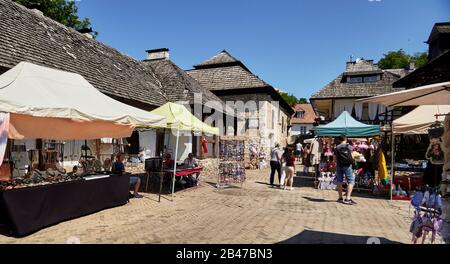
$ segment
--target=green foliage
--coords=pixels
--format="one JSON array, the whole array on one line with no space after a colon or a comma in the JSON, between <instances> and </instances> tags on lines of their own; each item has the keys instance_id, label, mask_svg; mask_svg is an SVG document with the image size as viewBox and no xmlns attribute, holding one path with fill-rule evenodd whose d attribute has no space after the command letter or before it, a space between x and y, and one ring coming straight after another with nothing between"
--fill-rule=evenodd
<instances>
[{"instance_id":1,"label":"green foliage","mask_svg":"<svg viewBox=\"0 0 450 264\"><path fill-rule=\"evenodd\" d=\"M294 105L301 103L299 104L304 104L308 103L308 100L305 98L298 98L295 96L294 95L283 92L280 92L280 94L287 103L291 106L296 106Z\"/></svg>"},{"instance_id":2,"label":"green foliage","mask_svg":"<svg viewBox=\"0 0 450 264\"><path fill-rule=\"evenodd\" d=\"M396 51L390 51L384 55L384 57L378 62L378 66L382 69L391 69L408 68L410 63L413 62L415 63L416 67L420 67L427 63L428 60L426 52L420 52L413 55L409 55L402 49Z\"/></svg>"},{"instance_id":3,"label":"green foliage","mask_svg":"<svg viewBox=\"0 0 450 264\"><path fill-rule=\"evenodd\" d=\"M412 60L415 64L417 68L424 66L428 61L428 54L425 52L417 52L419 53L415 53L412 57Z\"/></svg>"},{"instance_id":4,"label":"green foliage","mask_svg":"<svg viewBox=\"0 0 450 264\"><path fill-rule=\"evenodd\" d=\"M78 8L75 4L75 0L13 0L16 2L28 8L33 9L37 9L43 12L44 15L54 20L59 22L64 25L76 29L74 30L79 30L92 27L88 18L81 19L78 15ZM93 32L94 37L98 35L98 32Z\"/></svg>"}]
</instances>

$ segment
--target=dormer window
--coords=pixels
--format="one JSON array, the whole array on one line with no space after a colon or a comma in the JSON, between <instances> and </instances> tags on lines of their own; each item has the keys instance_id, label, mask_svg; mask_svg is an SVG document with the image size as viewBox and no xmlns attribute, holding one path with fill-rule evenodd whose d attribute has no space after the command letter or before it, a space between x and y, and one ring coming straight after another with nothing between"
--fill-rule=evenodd
<instances>
[{"instance_id":1,"label":"dormer window","mask_svg":"<svg viewBox=\"0 0 450 264\"><path fill-rule=\"evenodd\" d=\"M297 111L296 113L296 117L299 118L304 118L305 112L306 111Z\"/></svg>"},{"instance_id":2,"label":"dormer window","mask_svg":"<svg viewBox=\"0 0 450 264\"><path fill-rule=\"evenodd\" d=\"M381 76L377 74L377 75L356 76L348 76L347 79L347 83L367 83L376 82L380 80L381 78Z\"/></svg>"},{"instance_id":3,"label":"dormer window","mask_svg":"<svg viewBox=\"0 0 450 264\"><path fill-rule=\"evenodd\" d=\"M363 77L359 76L351 76L347 77L347 82L350 83L362 83L363 81Z\"/></svg>"}]
</instances>

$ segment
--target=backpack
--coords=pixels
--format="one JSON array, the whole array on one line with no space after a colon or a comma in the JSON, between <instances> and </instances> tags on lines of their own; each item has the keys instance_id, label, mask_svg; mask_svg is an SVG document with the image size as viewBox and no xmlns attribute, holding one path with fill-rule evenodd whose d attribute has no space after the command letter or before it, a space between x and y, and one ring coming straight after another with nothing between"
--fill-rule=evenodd
<instances>
[{"instance_id":1,"label":"backpack","mask_svg":"<svg viewBox=\"0 0 450 264\"><path fill-rule=\"evenodd\" d=\"M352 153L348 144L344 147L337 147L336 150L336 155L337 161L339 165L344 165L344 166L353 164L353 160Z\"/></svg>"}]
</instances>

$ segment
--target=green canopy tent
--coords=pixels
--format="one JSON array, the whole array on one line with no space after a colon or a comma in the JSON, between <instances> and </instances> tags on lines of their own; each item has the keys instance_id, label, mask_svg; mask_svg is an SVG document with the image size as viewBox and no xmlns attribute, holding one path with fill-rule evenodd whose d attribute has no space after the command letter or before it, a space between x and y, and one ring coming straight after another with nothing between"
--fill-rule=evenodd
<instances>
[{"instance_id":1,"label":"green canopy tent","mask_svg":"<svg viewBox=\"0 0 450 264\"><path fill-rule=\"evenodd\" d=\"M219 128L212 127L204 123L193 115L187 108L182 105L177 104L169 102L162 106L150 112L153 114L165 117L167 121L167 124L165 128L170 129L176 134L175 160L174 165L173 177L172 190L172 202L175 189L175 178L177 168L177 164L176 160L178 155L178 150L180 131L187 131L200 132L215 135L219 135Z\"/></svg>"},{"instance_id":2,"label":"green canopy tent","mask_svg":"<svg viewBox=\"0 0 450 264\"><path fill-rule=\"evenodd\" d=\"M317 136L322 136L337 137L341 135L344 135L348 137L363 137L379 135L380 133L380 125L370 125L364 124L355 120L347 111L344 111L336 120L326 125L316 127L315 132Z\"/></svg>"}]
</instances>

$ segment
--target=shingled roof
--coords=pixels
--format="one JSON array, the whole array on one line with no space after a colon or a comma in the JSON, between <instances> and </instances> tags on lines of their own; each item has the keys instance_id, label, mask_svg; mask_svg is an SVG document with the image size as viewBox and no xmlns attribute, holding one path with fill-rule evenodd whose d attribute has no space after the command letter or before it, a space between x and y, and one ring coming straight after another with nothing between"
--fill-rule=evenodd
<instances>
[{"instance_id":1,"label":"shingled roof","mask_svg":"<svg viewBox=\"0 0 450 264\"><path fill-rule=\"evenodd\" d=\"M28 9L9 0L0 0L0 67L11 68L23 61L80 74L98 89L105 94L138 102L149 106L160 106L168 100L161 89L161 84L153 72L144 64L128 56L122 54L118 51L84 35L36 12Z\"/></svg>"},{"instance_id":2,"label":"shingled roof","mask_svg":"<svg viewBox=\"0 0 450 264\"><path fill-rule=\"evenodd\" d=\"M186 72L199 82L203 86L207 88L212 91L223 90L245 89L254 88L266 87L271 85L266 83L255 75L246 70L240 66L223 66L225 67L210 68L190 70Z\"/></svg>"},{"instance_id":3,"label":"shingled roof","mask_svg":"<svg viewBox=\"0 0 450 264\"><path fill-rule=\"evenodd\" d=\"M303 111L305 113L304 114L303 118L300 118L296 117L296 114L293 115L291 119L291 124L312 124L316 122L315 120L318 118L311 104L298 104L294 106L294 108L295 112L299 112Z\"/></svg>"},{"instance_id":4,"label":"shingled roof","mask_svg":"<svg viewBox=\"0 0 450 264\"><path fill-rule=\"evenodd\" d=\"M161 83L164 91L169 101L173 102L180 101L187 101L190 105L194 104L194 93L202 93L202 103L204 104L207 102L215 101L219 103L224 107L226 107L222 100L207 89L202 86L194 79L170 60L168 59L161 59L157 60L148 60L144 61L157 76Z\"/></svg>"},{"instance_id":5,"label":"shingled roof","mask_svg":"<svg viewBox=\"0 0 450 264\"><path fill-rule=\"evenodd\" d=\"M360 75L381 74L381 79L375 82L361 83L350 83L346 82L346 76L352 75L356 74L353 70L349 71L348 68L349 65L347 63L347 71L341 74L318 92L312 95L311 99L325 99L348 98L361 98L379 95L399 91L399 89L393 88L393 83L402 77L406 75L407 71L403 69L382 70L373 67L367 68L367 71L362 71L358 70L357 74Z\"/></svg>"},{"instance_id":6,"label":"shingled roof","mask_svg":"<svg viewBox=\"0 0 450 264\"><path fill-rule=\"evenodd\" d=\"M429 44L435 39L438 37L438 34L450 34L450 22L444 22L440 23L436 23L434 26L427 42Z\"/></svg>"},{"instance_id":7,"label":"shingled roof","mask_svg":"<svg viewBox=\"0 0 450 264\"><path fill-rule=\"evenodd\" d=\"M225 50L200 64L194 66L194 70L185 71L196 80L204 87L216 94L232 94L238 91L246 93L256 92L257 93L267 93L272 96L274 100L279 101L282 107L291 114L293 110L289 105L271 85L265 82L249 70L243 63L232 56Z\"/></svg>"}]
</instances>

